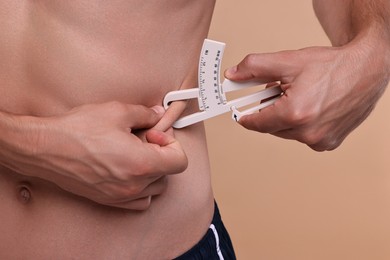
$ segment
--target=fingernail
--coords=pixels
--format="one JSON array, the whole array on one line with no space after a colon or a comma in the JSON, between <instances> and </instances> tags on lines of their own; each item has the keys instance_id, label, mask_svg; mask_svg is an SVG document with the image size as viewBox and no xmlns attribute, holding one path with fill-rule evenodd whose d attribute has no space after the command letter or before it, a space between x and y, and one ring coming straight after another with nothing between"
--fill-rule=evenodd
<instances>
[{"instance_id":1,"label":"fingernail","mask_svg":"<svg viewBox=\"0 0 390 260\"><path fill-rule=\"evenodd\" d=\"M165 113L165 109L161 106L155 105L157 106L152 107L151 109L155 111L157 114L161 115Z\"/></svg>"},{"instance_id":2,"label":"fingernail","mask_svg":"<svg viewBox=\"0 0 390 260\"><path fill-rule=\"evenodd\" d=\"M235 67L232 67L226 70L226 76L231 76L237 72L237 66L233 66Z\"/></svg>"}]
</instances>

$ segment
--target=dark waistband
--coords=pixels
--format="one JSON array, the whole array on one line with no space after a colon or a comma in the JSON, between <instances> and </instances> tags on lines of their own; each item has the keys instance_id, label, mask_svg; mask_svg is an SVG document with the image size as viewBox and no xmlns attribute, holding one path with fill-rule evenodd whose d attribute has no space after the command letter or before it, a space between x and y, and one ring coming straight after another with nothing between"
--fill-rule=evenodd
<instances>
[{"instance_id":1,"label":"dark waistband","mask_svg":"<svg viewBox=\"0 0 390 260\"><path fill-rule=\"evenodd\" d=\"M200 241L188 251L175 259L176 260L198 260L205 259L209 260L216 259L220 259L219 255L218 257L216 238L213 229L209 228L206 233ZM213 218L211 223L215 228L218 234L219 243L218 247L219 247L223 255L225 260L229 260L236 259L233 247L231 242L230 237L222 221L219 209L216 202L214 208L214 213Z\"/></svg>"}]
</instances>

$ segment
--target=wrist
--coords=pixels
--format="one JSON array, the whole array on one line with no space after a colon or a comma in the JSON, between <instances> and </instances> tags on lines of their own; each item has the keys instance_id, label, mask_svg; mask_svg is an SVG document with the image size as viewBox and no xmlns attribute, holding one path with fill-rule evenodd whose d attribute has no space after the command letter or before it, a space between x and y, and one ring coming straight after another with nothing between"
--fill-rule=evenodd
<instances>
[{"instance_id":1,"label":"wrist","mask_svg":"<svg viewBox=\"0 0 390 260\"><path fill-rule=\"evenodd\" d=\"M19 172L22 165L28 165L30 160L34 157L40 147L42 147L40 143L41 135L41 131L39 130L43 124L37 118L30 116L26 116L14 115L2 112L0 112L0 132L2 133L0 139L0 164L6 167Z\"/></svg>"},{"instance_id":2,"label":"wrist","mask_svg":"<svg viewBox=\"0 0 390 260\"><path fill-rule=\"evenodd\" d=\"M388 83L390 79L390 36L384 28L378 24L379 25L373 25L362 30L349 42L341 47L354 55L357 63L361 63L369 66L368 69L375 73L385 81Z\"/></svg>"}]
</instances>

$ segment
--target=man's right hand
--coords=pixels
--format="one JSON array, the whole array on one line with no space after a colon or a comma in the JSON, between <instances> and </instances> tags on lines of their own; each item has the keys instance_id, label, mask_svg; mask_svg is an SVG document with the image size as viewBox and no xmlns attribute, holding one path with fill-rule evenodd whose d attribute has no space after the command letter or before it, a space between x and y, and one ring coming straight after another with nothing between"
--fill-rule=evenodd
<instances>
[{"instance_id":1,"label":"man's right hand","mask_svg":"<svg viewBox=\"0 0 390 260\"><path fill-rule=\"evenodd\" d=\"M164 112L161 107L148 108L138 105L130 105L117 102L84 105L73 109L67 113L59 116L43 118L24 116L12 116L11 125L7 134L7 140L0 140L6 143L6 149L2 149L1 153L6 159L1 161L5 166L25 175L37 177L53 182L62 188L74 194L82 196L101 204L129 209L142 210L148 208L151 202L151 197L162 193L166 187L166 176L183 172L187 166L187 158L181 146L171 133L154 130L146 131L146 141L142 141L134 132L138 130L151 128L158 123Z\"/></svg>"}]
</instances>

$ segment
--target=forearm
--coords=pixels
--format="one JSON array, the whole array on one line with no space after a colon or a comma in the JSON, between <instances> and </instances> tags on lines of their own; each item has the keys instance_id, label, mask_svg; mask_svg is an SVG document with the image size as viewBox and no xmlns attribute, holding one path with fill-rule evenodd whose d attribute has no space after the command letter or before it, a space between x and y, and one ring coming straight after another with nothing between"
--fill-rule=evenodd
<instances>
[{"instance_id":1,"label":"forearm","mask_svg":"<svg viewBox=\"0 0 390 260\"><path fill-rule=\"evenodd\" d=\"M354 60L365 68L364 77L371 77L379 80L383 83L375 86L382 88L382 94L390 79L390 1L386 0L313 0L313 7L322 26L330 39L333 46L344 48L348 58Z\"/></svg>"},{"instance_id":2,"label":"forearm","mask_svg":"<svg viewBox=\"0 0 390 260\"><path fill-rule=\"evenodd\" d=\"M321 24L334 46L341 46L351 41L361 34L370 32L377 35L375 37L381 38L384 44L390 49L390 1L386 0L313 0L313 6L316 14Z\"/></svg>"},{"instance_id":3,"label":"forearm","mask_svg":"<svg viewBox=\"0 0 390 260\"><path fill-rule=\"evenodd\" d=\"M28 164L27 160L36 150L38 146L36 142L37 142L38 136L34 134L35 131L33 130L36 126L32 117L22 116L13 115L5 112L0 112L0 134L1 132L0 141L0 165L10 168L18 172L19 165L24 164Z\"/></svg>"}]
</instances>

